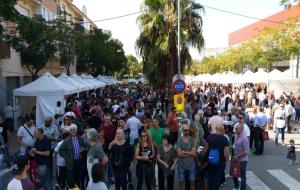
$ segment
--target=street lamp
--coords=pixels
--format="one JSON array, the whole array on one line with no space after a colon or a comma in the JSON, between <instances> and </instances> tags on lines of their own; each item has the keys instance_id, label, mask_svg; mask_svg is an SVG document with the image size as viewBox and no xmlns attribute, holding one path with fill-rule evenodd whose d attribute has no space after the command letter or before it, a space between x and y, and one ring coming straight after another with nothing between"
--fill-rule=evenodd
<instances>
[{"instance_id":1,"label":"street lamp","mask_svg":"<svg viewBox=\"0 0 300 190\"><path fill-rule=\"evenodd\" d=\"M177 0L177 6L178 16L177 14L178 18L178 53L177 51L178 55L178 77L180 77L180 39L181 41L180 32L180 25L181 13L180 0Z\"/></svg>"}]
</instances>

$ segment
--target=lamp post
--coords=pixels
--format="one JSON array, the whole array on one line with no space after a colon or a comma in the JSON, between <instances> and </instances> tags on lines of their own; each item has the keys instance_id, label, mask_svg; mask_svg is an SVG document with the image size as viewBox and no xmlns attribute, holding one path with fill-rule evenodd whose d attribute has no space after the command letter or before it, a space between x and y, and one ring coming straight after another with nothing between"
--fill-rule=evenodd
<instances>
[{"instance_id":1,"label":"lamp post","mask_svg":"<svg viewBox=\"0 0 300 190\"><path fill-rule=\"evenodd\" d=\"M178 53L177 51L178 55L178 77L180 77L180 59L181 61L180 56L180 43L181 39L180 32L180 25L181 15L181 11L180 0L177 0L177 6L178 16L177 14L178 20Z\"/></svg>"}]
</instances>

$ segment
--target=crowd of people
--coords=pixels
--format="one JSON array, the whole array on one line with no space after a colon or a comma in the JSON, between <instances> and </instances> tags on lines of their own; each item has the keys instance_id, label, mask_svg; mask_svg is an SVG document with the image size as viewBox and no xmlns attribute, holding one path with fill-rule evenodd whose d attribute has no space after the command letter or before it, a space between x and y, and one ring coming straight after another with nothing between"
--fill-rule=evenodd
<instances>
[{"instance_id":1,"label":"crowd of people","mask_svg":"<svg viewBox=\"0 0 300 190\"><path fill-rule=\"evenodd\" d=\"M279 146L278 137L280 133L284 143L286 127L289 134L292 130L290 123L292 116L296 115L296 122L300 117L300 97L295 100L291 94L284 94L276 99L273 93L249 84L238 87L222 86L214 84L198 85L190 85L185 91L185 111L179 114L172 104L172 94L170 89L153 90L148 84L140 84L134 85L123 85L111 86L88 93L84 93L68 97L65 103L58 101L53 115L44 118L44 126L35 127L35 119L34 114L26 115L26 121L17 129L17 142L20 147L20 154L15 158L12 166L16 176L7 185L8 190L24 190L44 188L46 190L52 190L54 181L57 189L105 190L114 183L116 190L138 189L155 189L157 183L160 190L173 190L176 182L179 190L191 189L219 190L229 170L238 165L239 175L230 174L233 178L235 189L246 190L246 172L248 161L248 156L252 150L255 155L261 155L264 151L264 141L268 138L267 129L273 129L276 134L275 143ZM295 150L291 145L288 156L292 164L296 163ZM6 147L5 139L0 138L0 163ZM133 173L136 177L136 184L133 184Z\"/></svg>"}]
</instances>

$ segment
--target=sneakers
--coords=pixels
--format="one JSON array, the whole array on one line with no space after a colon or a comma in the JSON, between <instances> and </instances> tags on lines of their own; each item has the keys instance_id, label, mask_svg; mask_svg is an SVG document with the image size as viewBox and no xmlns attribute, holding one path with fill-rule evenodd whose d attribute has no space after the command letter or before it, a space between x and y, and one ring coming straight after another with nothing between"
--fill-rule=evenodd
<instances>
[{"instance_id":1,"label":"sneakers","mask_svg":"<svg viewBox=\"0 0 300 190\"><path fill-rule=\"evenodd\" d=\"M298 163L296 161L292 161L287 164L292 165L294 165Z\"/></svg>"},{"instance_id":2,"label":"sneakers","mask_svg":"<svg viewBox=\"0 0 300 190\"><path fill-rule=\"evenodd\" d=\"M133 184L131 183L129 183L128 186L128 190L134 190Z\"/></svg>"}]
</instances>

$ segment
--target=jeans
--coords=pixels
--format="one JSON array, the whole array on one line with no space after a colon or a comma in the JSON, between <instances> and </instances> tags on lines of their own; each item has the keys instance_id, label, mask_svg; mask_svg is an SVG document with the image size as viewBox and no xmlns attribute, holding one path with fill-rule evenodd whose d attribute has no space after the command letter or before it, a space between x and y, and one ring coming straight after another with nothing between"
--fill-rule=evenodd
<instances>
[{"instance_id":1,"label":"jeans","mask_svg":"<svg viewBox=\"0 0 300 190\"><path fill-rule=\"evenodd\" d=\"M296 113L295 121L298 122L300 121L300 109L295 109Z\"/></svg>"},{"instance_id":2,"label":"jeans","mask_svg":"<svg viewBox=\"0 0 300 190\"><path fill-rule=\"evenodd\" d=\"M112 159L110 153L109 156L108 154L109 158L107 165L107 176L109 179L113 177L113 174L111 162Z\"/></svg>"},{"instance_id":3,"label":"jeans","mask_svg":"<svg viewBox=\"0 0 300 190\"><path fill-rule=\"evenodd\" d=\"M287 118L287 132L290 133L291 133L291 127L290 123L292 115L289 115Z\"/></svg>"},{"instance_id":4,"label":"jeans","mask_svg":"<svg viewBox=\"0 0 300 190\"><path fill-rule=\"evenodd\" d=\"M285 132L285 127L281 128L277 128L276 126L275 131L275 143L278 143L278 138L280 132L281 134L282 142L284 142Z\"/></svg>"},{"instance_id":5,"label":"jeans","mask_svg":"<svg viewBox=\"0 0 300 190\"><path fill-rule=\"evenodd\" d=\"M113 169L114 178L115 182L115 188L116 190L120 190L122 186L122 190L127 190L127 182L128 184L127 178L128 170L126 169Z\"/></svg>"},{"instance_id":6,"label":"jeans","mask_svg":"<svg viewBox=\"0 0 300 190\"><path fill-rule=\"evenodd\" d=\"M174 174L166 176L164 176L164 173L162 169L158 168L158 178L159 186L159 190L164 190L165 188L163 187L165 187L164 183L165 181L165 177L167 180L167 190L173 190L174 182Z\"/></svg>"},{"instance_id":7,"label":"jeans","mask_svg":"<svg viewBox=\"0 0 300 190\"><path fill-rule=\"evenodd\" d=\"M263 100L259 100L259 105L260 107L264 107L265 105L265 101Z\"/></svg>"},{"instance_id":8,"label":"jeans","mask_svg":"<svg viewBox=\"0 0 300 190\"><path fill-rule=\"evenodd\" d=\"M255 150L255 154L263 154L264 148L264 141L262 137L262 129L258 127L255 127L254 130L254 136Z\"/></svg>"},{"instance_id":9,"label":"jeans","mask_svg":"<svg viewBox=\"0 0 300 190\"><path fill-rule=\"evenodd\" d=\"M244 106L244 99L240 99L239 102L239 106L242 107Z\"/></svg>"},{"instance_id":10,"label":"jeans","mask_svg":"<svg viewBox=\"0 0 300 190\"><path fill-rule=\"evenodd\" d=\"M246 173L247 161L242 161L244 162L240 162L240 171L241 183L240 190L246 190ZM239 186L239 182L237 177L233 177L234 182L235 186L235 188L238 188Z\"/></svg>"},{"instance_id":11,"label":"jeans","mask_svg":"<svg viewBox=\"0 0 300 190\"><path fill-rule=\"evenodd\" d=\"M47 165L38 165L38 175L41 181L42 185L45 190L52 190L52 184L50 167Z\"/></svg>"},{"instance_id":12,"label":"jeans","mask_svg":"<svg viewBox=\"0 0 300 190\"><path fill-rule=\"evenodd\" d=\"M254 129L250 128L250 139L249 144L250 142L249 146L250 144L250 149L252 149L254 140L254 136L255 132Z\"/></svg>"},{"instance_id":13,"label":"jeans","mask_svg":"<svg viewBox=\"0 0 300 190\"><path fill-rule=\"evenodd\" d=\"M74 168L70 170L69 168L67 171L67 180L69 180L74 181L81 190L85 189L85 185L82 181L84 168L83 166L82 168L83 164L81 160L74 160L74 166L73 166Z\"/></svg>"},{"instance_id":14,"label":"jeans","mask_svg":"<svg viewBox=\"0 0 300 190\"><path fill-rule=\"evenodd\" d=\"M65 166L57 166L57 181L61 189L64 189L66 186L67 170Z\"/></svg>"},{"instance_id":15,"label":"jeans","mask_svg":"<svg viewBox=\"0 0 300 190\"><path fill-rule=\"evenodd\" d=\"M153 180L152 181L153 173L153 165L152 163L144 164L139 162L141 161L138 161L136 168L137 186L137 190L142 190L143 181L145 180L147 190L151 190L151 184Z\"/></svg>"},{"instance_id":16,"label":"jeans","mask_svg":"<svg viewBox=\"0 0 300 190\"><path fill-rule=\"evenodd\" d=\"M3 190L4 189L3 182L3 178L2 180L3 176L1 174L0 179L0 190ZM2 152L1 154L0 152L0 168L2 168L3 156Z\"/></svg>"},{"instance_id":17,"label":"jeans","mask_svg":"<svg viewBox=\"0 0 300 190\"><path fill-rule=\"evenodd\" d=\"M224 175L225 165L221 166L218 166L213 168L209 168L208 171L208 176L209 190L219 190L220 186L221 185L223 180L224 180Z\"/></svg>"}]
</instances>

